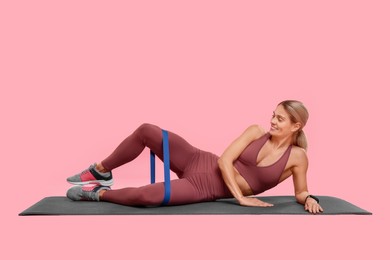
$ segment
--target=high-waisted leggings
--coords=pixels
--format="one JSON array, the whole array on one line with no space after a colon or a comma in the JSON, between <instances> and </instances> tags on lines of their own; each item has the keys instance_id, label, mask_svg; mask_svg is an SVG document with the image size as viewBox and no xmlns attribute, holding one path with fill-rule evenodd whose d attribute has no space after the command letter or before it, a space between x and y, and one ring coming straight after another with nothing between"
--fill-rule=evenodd
<instances>
[{"instance_id":1,"label":"high-waisted leggings","mask_svg":"<svg viewBox=\"0 0 390 260\"><path fill-rule=\"evenodd\" d=\"M223 180L218 165L218 156L212 153L201 150L191 145L181 137L174 133L168 131L169 135L170 163L170 168L179 178L171 180L171 195L168 205L175 205L186 204L205 201L211 201L222 198L232 197L231 193L228 189ZM104 168L108 170L112 170L135 159L146 147L150 148L160 160L163 160L162 133L162 129L157 126L145 123L138 127L133 133L120 143L113 153L101 162ZM100 200L131 206L160 206L164 198L164 182L146 185L141 187L131 187L114 190L109 190L104 193Z\"/></svg>"}]
</instances>

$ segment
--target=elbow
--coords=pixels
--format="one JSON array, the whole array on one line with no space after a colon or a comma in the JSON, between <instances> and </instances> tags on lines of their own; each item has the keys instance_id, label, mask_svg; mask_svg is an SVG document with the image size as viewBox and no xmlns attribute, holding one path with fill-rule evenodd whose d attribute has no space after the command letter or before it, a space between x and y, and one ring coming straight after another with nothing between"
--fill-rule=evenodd
<instances>
[{"instance_id":1,"label":"elbow","mask_svg":"<svg viewBox=\"0 0 390 260\"><path fill-rule=\"evenodd\" d=\"M227 165L231 164L230 160L225 159L227 158L220 157L218 160L218 165L221 170L224 170L225 169Z\"/></svg>"},{"instance_id":2,"label":"elbow","mask_svg":"<svg viewBox=\"0 0 390 260\"><path fill-rule=\"evenodd\" d=\"M223 167L224 163L224 159L221 157L220 157L217 162L218 162L218 165L220 169Z\"/></svg>"}]
</instances>

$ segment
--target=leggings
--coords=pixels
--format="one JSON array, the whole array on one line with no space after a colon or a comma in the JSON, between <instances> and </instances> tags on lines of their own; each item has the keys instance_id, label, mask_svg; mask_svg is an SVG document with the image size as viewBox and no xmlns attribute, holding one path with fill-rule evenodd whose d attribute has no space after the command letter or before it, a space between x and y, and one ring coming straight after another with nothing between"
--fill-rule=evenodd
<instances>
[{"instance_id":1,"label":"leggings","mask_svg":"<svg viewBox=\"0 0 390 260\"><path fill-rule=\"evenodd\" d=\"M218 156L212 153L201 150L191 145L181 137L174 133L168 131L169 135L170 159L170 169L177 175L178 179L171 180L171 195L168 205L178 205L206 201L213 201L217 199L233 197L223 180L218 165ZM133 133L120 143L113 153L101 162L104 168L108 170L112 170L120 166L133 160L147 147L153 151L160 160L163 160L162 133L162 129L157 126L145 123L138 127ZM164 197L164 183L160 182L139 187L131 187L114 190L108 190L102 196L100 200L130 206L156 206L161 205Z\"/></svg>"}]
</instances>

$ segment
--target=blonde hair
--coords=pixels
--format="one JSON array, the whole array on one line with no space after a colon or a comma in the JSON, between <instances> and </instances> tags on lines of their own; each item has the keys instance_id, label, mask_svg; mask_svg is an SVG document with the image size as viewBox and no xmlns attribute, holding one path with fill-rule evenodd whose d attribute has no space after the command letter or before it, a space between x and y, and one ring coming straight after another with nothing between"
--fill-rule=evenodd
<instances>
[{"instance_id":1,"label":"blonde hair","mask_svg":"<svg viewBox=\"0 0 390 260\"><path fill-rule=\"evenodd\" d=\"M309 115L308 111L302 102L294 100L285 100L278 104L278 105L282 105L288 114L290 119L293 123L300 123L301 125L300 129L294 134L293 141L293 145L295 145L304 149L305 150L307 150L308 145L307 141L306 136L302 129L306 124L309 117Z\"/></svg>"}]
</instances>

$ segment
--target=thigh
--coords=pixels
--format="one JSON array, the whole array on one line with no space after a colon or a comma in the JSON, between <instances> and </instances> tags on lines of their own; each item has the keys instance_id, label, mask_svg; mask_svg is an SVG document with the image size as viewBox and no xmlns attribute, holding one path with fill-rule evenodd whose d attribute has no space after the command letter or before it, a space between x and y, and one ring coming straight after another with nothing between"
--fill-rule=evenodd
<instances>
[{"instance_id":1,"label":"thigh","mask_svg":"<svg viewBox=\"0 0 390 260\"><path fill-rule=\"evenodd\" d=\"M195 147L189 143L183 138L177 134L170 131L168 131L170 154L171 167L174 172L179 173L178 176L181 177L183 173L186 168L190 163L196 154L198 153L199 149Z\"/></svg>"},{"instance_id":2,"label":"thigh","mask_svg":"<svg viewBox=\"0 0 390 260\"><path fill-rule=\"evenodd\" d=\"M131 187L115 190L110 190L105 192L102 197L101 200L129 206L160 206L164 198L165 190L164 183L160 182L135 188ZM180 205L204 201L205 199L198 190L191 182L184 178L182 179L176 179L171 181L171 193L168 205Z\"/></svg>"},{"instance_id":3,"label":"thigh","mask_svg":"<svg viewBox=\"0 0 390 260\"><path fill-rule=\"evenodd\" d=\"M181 205L194 203L208 200L204 193L192 180L185 178L177 179L171 180L171 191L169 200L168 205ZM138 188L136 196L138 205L153 206L160 206L164 198L165 192L165 186L163 182L148 185Z\"/></svg>"},{"instance_id":4,"label":"thigh","mask_svg":"<svg viewBox=\"0 0 390 260\"><path fill-rule=\"evenodd\" d=\"M171 196L170 200L168 204L171 205L189 204L192 203L210 201L214 201L218 199L232 197L232 195L227 187L224 182L221 176L215 172L205 172L201 173L193 174L187 177L181 179L171 180Z\"/></svg>"},{"instance_id":5,"label":"thigh","mask_svg":"<svg viewBox=\"0 0 390 260\"><path fill-rule=\"evenodd\" d=\"M203 192L190 180L186 178L181 178L183 179L176 179L171 181L171 196L168 205L178 205L189 204L204 201L208 199L205 197Z\"/></svg>"},{"instance_id":6,"label":"thigh","mask_svg":"<svg viewBox=\"0 0 390 260\"><path fill-rule=\"evenodd\" d=\"M177 134L173 132L167 130L168 134L170 155L170 163L171 169L181 177L183 172L188 164L190 163L193 157L199 150L199 149L193 146L189 143L183 138ZM161 160L163 160L162 137L162 130L160 127L150 124L143 124L140 130L142 136L145 143L157 156Z\"/></svg>"}]
</instances>

